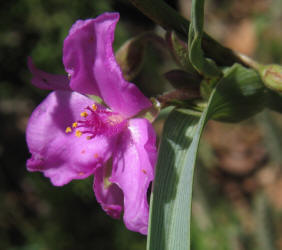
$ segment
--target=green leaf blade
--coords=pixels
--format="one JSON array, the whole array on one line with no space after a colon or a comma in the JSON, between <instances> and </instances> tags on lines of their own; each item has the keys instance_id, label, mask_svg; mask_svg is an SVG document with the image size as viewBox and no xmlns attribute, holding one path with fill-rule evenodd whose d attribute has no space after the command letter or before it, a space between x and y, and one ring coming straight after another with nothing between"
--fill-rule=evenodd
<instances>
[{"instance_id":1,"label":"green leaf blade","mask_svg":"<svg viewBox=\"0 0 282 250\"><path fill-rule=\"evenodd\" d=\"M190 249L190 224L191 202L192 193L193 175L199 141L202 129L206 120L206 111L201 117L192 115L184 110L174 110L170 115L164 127L164 132L160 148L159 161L158 161L156 174L151 201L150 218L151 218L147 248L149 250L168 250L172 249L185 250Z\"/></svg>"},{"instance_id":2,"label":"green leaf blade","mask_svg":"<svg viewBox=\"0 0 282 250\"><path fill-rule=\"evenodd\" d=\"M209 101L203 113L199 116L188 110L180 109L172 111L165 124L158 160L150 207L150 216L149 231L147 245L148 250L190 250L190 229L191 203L193 179L193 175L199 142L201 134L206 123L210 119L215 119L234 122L247 118L260 111L265 107L265 88L256 72L237 64L226 70L224 76L218 83L210 94Z\"/></svg>"},{"instance_id":3,"label":"green leaf blade","mask_svg":"<svg viewBox=\"0 0 282 250\"><path fill-rule=\"evenodd\" d=\"M203 25L204 27L204 0L192 0L191 17L191 23L189 29L188 41L189 49L189 58L192 64L197 71L205 76L209 78L217 78L221 76L221 72L214 62L210 59L205 58L204 52L202 49Z\"/></svg>"}]
</instances>

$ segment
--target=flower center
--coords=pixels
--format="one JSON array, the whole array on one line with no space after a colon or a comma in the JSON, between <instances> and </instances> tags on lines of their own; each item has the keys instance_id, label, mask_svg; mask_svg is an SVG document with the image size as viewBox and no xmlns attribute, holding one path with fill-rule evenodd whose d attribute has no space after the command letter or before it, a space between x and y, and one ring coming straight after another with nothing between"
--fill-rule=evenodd
<instances>
[{"instance_id":1,"label":"flower center","mask_svg":"<svg viewBox=\"0 0 282 250\"><path fill-rule=\"evenodd\" d=\"M100 107L95 104L94 103L91 107L87 106L83 112L79 115L83 118L77 121L72 124L72 127L67 127L65 131L67 133L71 133L74 129L76 137L80 137L83 134L87 134L87 139L91 139L97 136L102 135L109 137L117 134L126 126L127 120L122 118L120 115L109 110Z\"/></svg>"}]
</instances>

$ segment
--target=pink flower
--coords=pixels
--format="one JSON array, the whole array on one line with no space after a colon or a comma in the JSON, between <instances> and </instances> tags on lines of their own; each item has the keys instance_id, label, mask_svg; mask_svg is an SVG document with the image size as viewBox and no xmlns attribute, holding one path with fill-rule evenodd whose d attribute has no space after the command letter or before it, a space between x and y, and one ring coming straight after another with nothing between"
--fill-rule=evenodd
<instances>
[{"instance_id":1,"label":"pink flower","mask_svg":"<svg viewBox=\"0 0 282 250\"><path fill-rule=\"evenodd\" d=\"M27 162L28 171L41 171L56 186L61 186L75 179L83 179L93 174L95 178L93 187L97 199L106 213L115 218L119 218L124 211L124 222L128 229L146 234L148 223L148 210L147 193L148 187L154 176L154 166L156 162L156 135L149 121L143 118L134 118L139 112L151 106L151 102L141 93L135 85L124 80L122 73L115 59L112 46L115 27L119 17L119 13L106 13L94 19L80 20L74 24L64 42L63 55L63 62L68 76L49 74L38 69L34 66L30 57L28 62L29 68L33 75L32 83L39 88L53 90L41 104L35 109L30 118L26 133L27 143L32 156ZM94 102L87 94L99 96L108 107Z\"/></svg>"}]
</instances>

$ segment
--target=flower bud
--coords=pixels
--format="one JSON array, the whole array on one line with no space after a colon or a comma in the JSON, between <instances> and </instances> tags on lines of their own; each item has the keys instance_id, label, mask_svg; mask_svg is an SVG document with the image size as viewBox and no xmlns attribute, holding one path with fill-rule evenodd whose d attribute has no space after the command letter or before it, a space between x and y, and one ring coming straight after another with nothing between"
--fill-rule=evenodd
<instances>
[{"instance_id":1,"label":"flower bud","mask_svg":"<svg viewBox=\"0 0 282 250\"><path fill-rule=\"evenodd\" d=\"M164 41L162 38L151 32L148 32L133 38L124 43L124 45L116 52L115 56L118 63L123 73L124 78L128 81L130 81L136 77L136 76L140 71L142 67L144 60L144 56L147 43L149 41L160 44L164 45Z\"/></svg>"},{"instance_id":2,"label":"flower bud","mask_svg":"<svg viewBox=\"0 0 282 250\"><path fill-rule=\"evenodd\" d=\"M271 65L260 65L258 68L259 73L261 76L264 83L266 87L278 92L282 92L282 66L280 65L273 64Z\"/></svg>"},{"instance_id":3,"label":"flower bud","mask_svg":"<svg viewBox=\"0 0 282 250\"><path fill-rule=\"evenodd\" d=\"M164 74L165 78L169 81L174 88L190 87L194 89L196 88L198 89L200 85L201 80L202 80L201 76L192 74L188 72L181 70L172 70L168 72L167 72Z\"/></svg>"},{"instance_id":4,"label":"flower bud","mask_svg":"<svg viewBox=\"0 0 282 250\"><path fill-rule=\"evenodd\" d=\"M175 32L167 32L166 36L166 40L167 42L173 57L175 60L182 68L183 69L192 73L198 74L197 72L192 65L189 58L188 48L187 43L186 43L176 36Z\"/></svg>"}]
</instances>

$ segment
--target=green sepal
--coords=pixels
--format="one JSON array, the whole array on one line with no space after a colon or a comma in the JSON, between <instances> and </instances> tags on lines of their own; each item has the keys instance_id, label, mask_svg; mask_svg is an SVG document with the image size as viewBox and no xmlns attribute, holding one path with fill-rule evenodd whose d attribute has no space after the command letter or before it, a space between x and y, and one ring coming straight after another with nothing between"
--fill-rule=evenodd
<instances>
[{"instance_id":1,"label":"green sepal","mask_svg":"<svg viewBox=\"0 0 282 250\"><path fill-rule=\"evenodd\" d=\"M103 101L101 97L94 95L86 95L95 102L105 106L107 106L104 101Z\"/></svg>"},{"instance_id":2,"label":"green sepal","mask_svg":"<svg viewBox=\"0 0 282 250\"><path fill-rule=\"evenodd\" d=\"M144 118L153 123L158 116L161 110L161 103L155 98L151 98L152 106L148 108L143 110L140 112L135 116L134 117L140 118Z\"/></svg>"},{"instance_id":3,"label":"green sepal","mask_svg":"<svg viewBox=\"0 0 282 250\"><path fill-rule=\"evenodd\" d=\"M263 110L266 104L267 100L267 96L266 89L260 77L256 71L252 69L248 69L239 64L234 64L233 66L224 70L224 77L218 82L214 91L214 99L215 101L211 104L214 111L212 118L213 119L226 122L238 122L248 118Z\"/></svg>"}]
</instances>

